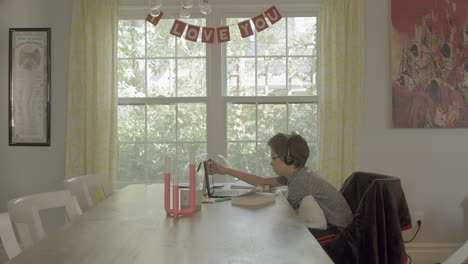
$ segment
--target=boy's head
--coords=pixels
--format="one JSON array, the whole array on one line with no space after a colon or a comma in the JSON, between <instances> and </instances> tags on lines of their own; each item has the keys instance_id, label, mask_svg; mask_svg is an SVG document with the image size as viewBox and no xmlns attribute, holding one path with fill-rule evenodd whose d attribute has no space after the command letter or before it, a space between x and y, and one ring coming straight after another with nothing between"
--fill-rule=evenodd
<instances>
[{"instance_id":1,"label":"boy's head","mask_svg":"<svg viewBox=\"0 0 468 264\"><path fill-rule=\"evenodd\" d=\"M281 157L284 162L289 165L292 165L296 168L300 168L304 167L307 160L309 156L309 149L308 145L306 141L303 137L299 135L294 132L288 134L278 133L269 139L268 144L272 151Z\"/></svg>"}]
</instances>

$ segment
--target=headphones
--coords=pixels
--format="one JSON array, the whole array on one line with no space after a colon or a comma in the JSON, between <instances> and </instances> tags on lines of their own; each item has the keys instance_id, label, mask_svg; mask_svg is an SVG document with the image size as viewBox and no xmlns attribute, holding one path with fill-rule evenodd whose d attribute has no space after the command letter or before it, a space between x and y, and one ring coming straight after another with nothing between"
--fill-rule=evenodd
<instances>
[{"instance_id":1,"label":"headphones","mask_svg":"<svg viewBox=\"0 0 468 264\"><path fill-rule=\"evenodd\" d=\"M287 154L284 158L284 163L287 165L292 165L296 162L295 161L291 154L290 153L290 139L292 138L288 138L287 143L286 141L287 145Z\"/></svg>"}]
</instances>

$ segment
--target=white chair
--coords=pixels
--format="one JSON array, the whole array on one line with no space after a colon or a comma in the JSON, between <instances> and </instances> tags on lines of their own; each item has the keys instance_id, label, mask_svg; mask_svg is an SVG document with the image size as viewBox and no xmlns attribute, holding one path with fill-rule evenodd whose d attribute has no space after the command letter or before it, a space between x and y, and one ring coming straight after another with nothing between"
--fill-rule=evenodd
<instances>
[{"instance_id":1,"label":"white chair","mask_svg":"<svg viewBox=\"0 0 468 264\"><path fill-rule=\"evenodd\" d=\"M465 262L468 258L468 241L466 241L466 242L442 263L443 264L456 264L465 263Z\"/></svg>"},{"instance_id":2,"label":"white chair","mask_svg":"<svg viewBox=\"0 0 468 264\"><path fill-rule=\"evenodd\" d=\"M10 259L14 257L20 253L21 249L18 243L11 224L10 218L8 212L2 212L4 213L0 213L0 235L1 241L8 257Z\"/></svg>"},{"instance_id":3,"label":"white chair","mask_svg":"<svg viewBox=\"0 0 468 264\"><path fill-rule=\"evenodd\" d=\"M79 202L81 209L84 211L105 199L107 197L112 194L112 189L108 181L103 174L89 174L91 175L78 176L73 178L67 179L64 182L65 189L70 190L72 194L76 196Z\"/></svg>"},{"instance_id":4,"label":"white chair","mask_svg":"<svg viewBox=\"0 0 468 264\"><path fill-rule=\"evenodd\" d=\"M16 232L19 244L23 249L31 247L35 243L44 238L46 234L39 212L47 209L64 207L65 209L67 222L73 221L76 218L82 214L82 212L75 197L71 195L70 191L66 190L61 191L42 193L21 197L8 201L8 210L13 227Z\"/></svg>"},{"instance_id":5,"label":"white chair","mask_svg":"<svg viewBox=\"0 0 468 264\"><path fill-rule=\"evenodd\" d=\"M105 197L109 197L113 192L113 188L111 182L109 178L106 174L100 173L96 173L98 174L90 174L95 177L96 177L96 181L100 184L104 193Z\"/></svg>"},{"instance_id":6,"label":"white chair","mask_svg":"<svg viewBox=\"0 0 468 264\"><path fill-rule=\"evenodd\" d=\"M77 199L80 207L83 211L85 211L91 207L94 206L94 203L89 190L87 178L90 178L87 176L79 176L77 177L76 177L64 180L64 185L65 189L69 190L73 196L74 195Z\"/></svg>"}]
</instances>

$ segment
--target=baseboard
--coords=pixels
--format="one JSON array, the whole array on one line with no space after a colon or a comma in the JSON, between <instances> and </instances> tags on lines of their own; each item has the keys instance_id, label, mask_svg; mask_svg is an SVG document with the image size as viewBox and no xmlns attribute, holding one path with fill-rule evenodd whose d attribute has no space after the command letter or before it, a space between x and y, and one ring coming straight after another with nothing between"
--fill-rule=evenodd
<instances>
[{"instance_id":1,"label":"baseboard","mask_svg":"<svg viewBox=\"0 0 468 264\"><path fill-rule=\"evenodd\" d=\"M412 259L412 264L430 264L441 263L445 260L457 249L462 245L458 243L409 243L405 245L407 253Z\"/></svg>"}]
</instances>

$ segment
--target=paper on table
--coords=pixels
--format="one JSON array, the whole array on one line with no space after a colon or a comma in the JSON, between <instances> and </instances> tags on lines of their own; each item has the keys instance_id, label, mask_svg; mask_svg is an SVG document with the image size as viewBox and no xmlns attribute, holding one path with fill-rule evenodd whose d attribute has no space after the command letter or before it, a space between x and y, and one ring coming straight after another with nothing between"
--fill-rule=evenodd
<instances>
[{"instance_id":1,"label":"paper on table","mask_svg":"<svg viewBox=\"0 0 468 264\"><path fill-rule=\"evenodd\" d=\"M241 181L237 181L237 182L230 184L230 189L251 189L255 188L254 186L245 182Z\"/></svg>"}]
</instances>

